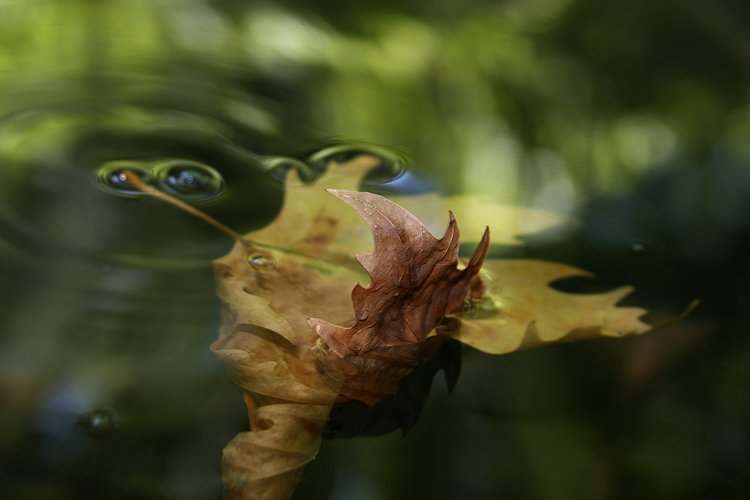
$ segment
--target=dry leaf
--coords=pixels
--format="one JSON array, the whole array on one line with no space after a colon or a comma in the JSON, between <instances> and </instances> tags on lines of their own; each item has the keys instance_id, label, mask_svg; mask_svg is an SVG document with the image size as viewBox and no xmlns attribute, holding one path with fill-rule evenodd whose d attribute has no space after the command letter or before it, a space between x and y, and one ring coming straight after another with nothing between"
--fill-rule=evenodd
<instances>
[{"instance_id":1,"label":"dry leaf","mask_svg":"<svg viewBox=\"0 0 750 500\"><path fill-rule=\"evenodd\" d=\"M353 285L369 278L354 256L354 251L372 248L372 234L358 215L326 193L319 185L355 189L366 173L381 162L376 157L361 155L342 166L333 161L316 185L305 185L293 170L286 178L286 200L281 212L271 225L244 236L227 255L215 261L217 292L222 302L222 321L219 338L211 347L233 380L245 389L252 431L238 435L224 450L223 468L226 498L281 499L290 496L304 465L313 459L319 447L321 430L340 391L343 377L340 373L319 373L316 367L318 337L307 323L307 317L317 317L339 324L352 324L356 321L350 296Z\"/></svg>"},{"instance_id":2,"label":"dry leaf","mask_svg":"<svg viewBox=\"0 0 750 500\"><path fill-rule=\"evenodd\" d=\"M626 286L601 294L570 294L550 288L549 283L562 278L593 275L587 272L566 265L536 260L487 260L484 266L484 273L480 274L484 283L485 291L483 297L470 299L462 309L456 312L455 318L460 319L450 327L458 332L453 337L484 352L499 354L551 344L601 337L618 337L645 333L654 327L638 320L646 311L640 308L615 306L623 297L633 291L632 287Z\"/></svg>"},{"instance_id":3,"label":"dry leaf","mask_svg":"<svg viewBox=\"0 0 750 500\"><path fill-rule=\"evenodd\" d=\"M429 231L440 231L444 225L444 214L450 209L461 223L461 236L462 244L479 242L487 226L492 228L492 245L520 245L524 243L519 237L534 234L537 238L541 233L547 236L546 240L558 239L571 231L578 223L571 219L538 209L498 204L474 195L463 195L444 197L435 192L410 196L389 196L389 199L407 210L423 223Z\"/></svg>"},{"instance_id":4,"label":"dry leaf","mask_svg":"<svg viewBox=\"0 0 750 500\"><path fill-rule=\"evenodd\" d=\"M437 354L444 339L450 336L484 351L499 354L553 343L604 336L620 336L643 333L653 328L638 320L644 309L616 307L616 303L633 289L627 286L599 295L573 295L551 289L548 283L564 277L590 275L562 264L525 260L486 261L484 272L477 274L489 248L488 233L484 234L475 253L464 269L457 269L458 229L452 212L445 236L438 241L410 212L375 194L353 192L367 172L381 163L378 158L361 154L343 165L331 161L327 171L315 185L305 185L293 170L286 178L286 200L281 213L271 225L242 237L178 200L167 200L213 223L239 241L228 255L215 261L217 292L222 302L222 321L218 339L211 347L231 377L245 392L251 430L235 437L224 450L222 465L226 499L281 500L290 498L304 466L315 457L329 413L341 394L373 405L395 390L401 378ZM135 174L125 173L128 182L163 199L170 198L139 182ZM539 214L530 214L531 227L544 227L556 221ZM483 205L467 203L472 224L482 216L473 212ZM503 242L517 243L515 230L504 231ZM339 188L330 192L356 210L351 211L319 186ZM529 211L499 211L521 220ZM360 430L337 421L343 434ZM368 422L366 431L379 428L375 422ZM470 241L479 238L477 231L471 230ZM441 364L437 363L427 371L434 373ZM374 252L353 254L371 249L374 236Z\"/></svg>"},{"instance_id":5,"label":"dry leaf","mask_svg":"<svg viewBox=\"0 0 750 500\"><path fill-rule=\"evenodd\" d=\"M399 381L421 363L430 358L440 349L440 338L434 337L427 342L427 335L452 311L464 302L472 278L479 270L489 248L489 234L487 230L476 252L464 269L457 269L459 233L455 217L451 213L448 228L442 239L438 240L411 214L396 204L376 194L328 189L329 192L349 205L369 224L374 237L374 253L355 255L372 279L367 288L357 284L351 294L357 321L352 327L339 326L317 318L308 321L326 345L328 366L348 375L341 390L342 395L374 405L389 394L395 393Z\"/></svg>"},{"instance_id":6,"label":"dry leaf","mask_svg":"<svg viewBox=\"0 0 750 500\"><path fill-rule=\"evenodd\" d=\"M216 263L218 295L222 301L222 325L219 339L211 347L233 380L245 390L252 431L237 435L225 449L222 461L222 473L225 486L224 497L228 499L280 500L290 497L304 466L315 457L320 445L322 429L338 393L332 383L321 378L316 369L312 332L295 331L285 316L289 310L273 311L270 300L247 292L263 282L243 260L232 262L225 258Z\"/></svg>"},{"instance_id":7,"label":"dry leaf","mask_svg":"<svg viewBox=\"0 0 750 500\"><path fill-rule=\"evenodd\" d=\"M278 500L290 498L294 490L305 465L315 457L320 446L321 437L320 430L328 419L331 405L299 404L289 404L283 403L258 405L246 395L251 421L251 431L238 434L224 449L222 464L222 476L225 487L223 497L227 500Z\"/></svg>"}]
</instances>

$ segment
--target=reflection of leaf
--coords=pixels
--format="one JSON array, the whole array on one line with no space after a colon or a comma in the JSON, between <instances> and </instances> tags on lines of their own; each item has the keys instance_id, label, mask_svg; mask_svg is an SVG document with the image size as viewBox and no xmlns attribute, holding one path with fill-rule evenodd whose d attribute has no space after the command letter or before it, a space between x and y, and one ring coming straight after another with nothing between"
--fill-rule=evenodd
<instances>
[{"instance_id":1,"label":"reflection of leaf","mask_svg":"<svg viewBox=\"0 0 750 500\"><path fill-rule=\"evenodd\" d=\"M438 240L412 215L396 204L380 196L369 193L328 190L335 196L350 205L368 224L372 230L375 248L373 253L356 255L358 260L372 277L368 287L356 286L351 295L357 322L349 328L310 318L309 323L331 351L328 357L334 369L343 370L347 375L341 394L374 405L388 394L394 393L400 379L438 351L441 343L437 337L425 343L428 334L452 311L464 301L472 278L479 270L489 248L489 234L487 230L474 255L464 269L458 270L458 228L455 218L451 213L448 229L442 239Z\"/></svg>"},{"instance_id":2,"label":"reflection of leaf","mask_svg":"<svg viewBox=\"0 0 750 500\"><path fill-rule=\"evenodd\" d=\"M632 287L624 287L602 294L571 294L562 292L549 287L549 283L562 278L577 276L591 276L590 273L562 264L530 260L487 260L483 268L489 274L481 274L486 290L484 297L471 299L455 314L460 320L460 326L454 323L453 328L458 330L455 338L485 352L499 354L556 343L607 336L616 337L643 333L653 328L637 319L647 311L639 308L615 306L617 302L632 291Z\"/></svg>"}]
</instances>

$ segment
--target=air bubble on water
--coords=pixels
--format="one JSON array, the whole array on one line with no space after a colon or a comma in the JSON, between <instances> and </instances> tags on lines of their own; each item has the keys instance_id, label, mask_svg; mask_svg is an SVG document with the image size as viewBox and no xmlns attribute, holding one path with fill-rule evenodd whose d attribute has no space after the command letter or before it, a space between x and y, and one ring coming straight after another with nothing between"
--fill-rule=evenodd
<instances>
[{"instance_id":1,"label":"air bubble on water","mask_svg":"<svg viewBox=\"0 0 750 500\"><path fill-rule=\"evenodd\" d=\"M97 185L104 191L108 193L122 196L143 196L147 194L129 184L124 175L124 171L133 171L143 183L151 186L176 197L195 201L213 198L219 195L224 191L225 183L220 173L214 169L204 164L189 160L163 160L145 161L124 160L109 162L103 165L97 172Z\"/></svg>"},{"instance_id":2,"label":"air bubble on water","mask_svg":"<svg viewBox=\"0 0 750 500\"><path fill-rule=\"evenodd\" d=\"M648 253L647 244L641 241L635 241L631 243L630 248L631 252L635 254L635 255L644 256Z\"/></svg>"},{"instance_id":3,"label":"air bubble on water","mask_svg":"<svg viewBox=\"0 0 750 500\"><path fill-rule=\"evenodd\" d=\"M198 162L183 160L171 160L155 164L154 173L161 190L181 198L196 200L203 200L216 197L223 192L225 184L221 174L210 166Z\"/></svg>"},{"instance_id":4,"label":"air bubble on water","mask_svg":"<svg viewBox=\"0 0 750 500\"><path fill-rule=\"evenodd\" d=\"M82 427L92 435L99 436L110 434L115 431L118 425L118 416L117 411L113 408L100 408L89 411L79 417L79 422Z\"/></svg>"},{"instance_id":5,"label":"air bubble on water","mask_svg":"<svg viewBox=\"0 0 750 500\"><path fill-rule=\"evenodd\" d=\"M154 178L148 166L138 162L119 161L105 164L97 171L97 186L101 189L109 194L132 197L135 196L144 196L145 194L136 188L129 184L124 175L124 171L131 171L135 173L144 184L154 184Z\"/></svg>"}]
</instances>

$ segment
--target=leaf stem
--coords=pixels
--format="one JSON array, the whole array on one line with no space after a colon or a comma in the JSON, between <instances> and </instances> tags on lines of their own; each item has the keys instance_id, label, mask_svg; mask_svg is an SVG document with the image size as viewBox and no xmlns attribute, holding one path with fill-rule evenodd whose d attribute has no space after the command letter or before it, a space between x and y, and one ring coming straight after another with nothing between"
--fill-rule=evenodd
<instances>
[{"instance_id":1,"label":"leaf stem","mask_svg":"<svg viewBox=\"0 0 750 500\"><path fill-rule=\"evenodd\" d=\"M125 181L135 188L143 192L151 195L176 206L181 209L186 211L210 224L245 246L249 246L249 243L240 235L225 225L201 211L181 201L142 182L135 172L129 170L125 170L119 174L120 179Z\"/></svg>"}]
</instances>

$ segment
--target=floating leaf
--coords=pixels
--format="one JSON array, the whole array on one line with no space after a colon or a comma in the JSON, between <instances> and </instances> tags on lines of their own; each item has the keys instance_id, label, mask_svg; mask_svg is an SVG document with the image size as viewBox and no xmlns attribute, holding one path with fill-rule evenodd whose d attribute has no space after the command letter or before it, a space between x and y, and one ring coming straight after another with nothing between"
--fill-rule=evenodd
<instances>
[{"instance_id":1,"label":"floating leaf","mask_svg":"<svg viewBox=\"0 0 750 500\"><path fill-rule=\"evenodd\" d=\"M487 260L481 275L485 290L483 296L470 298L454 316L457 320L449 327L456 331L455 338L482 351L494 354L500 354L552 344L601 337L619 337L644 333L655 328L639 320L646 310L633 307L616 307L619 301L634 290L627 285L602 294L570 294L553 289L548 285L552 282L564 278L580 276L592 277L591 273L567 265L542 261L520 260Z\"/></svg>"},{"instance_id":2,"label":"floating leaf","mask_svg":"<svg viewBox=\"0 0 750 500\"><path fill-rule=\"evenodd\" d=\"M329 192L349 205L369 224L374 237L374 253L357 254L357 259L371 276L371 283L366 287L357 284L351 294L357 322L351 327L339 326L317 318L310 319L309 323L325 343L329 353L327 365L348 375L341 390L343 395L373 405L389 394L395 393L399 381L421 363L430 358L440 349L440 337L433 337L428 341L427 336L444 318L464 301L472 278L479 270L489 248L489 231L485 234L476 252L464 269L458 270L458 226L452 212L446 234L439 241L411 214L393 202L375 194L329 189Z\"/></svg>"},{"instance_id":3,"label":"floating leaf","mask_svg":"<svg viewBox=\"0 0 750 500\"><path fill-rule=\"evenodd\" d=\"M229 254L215 261L217 291L223 307L219 339L210 346L233 380L244 389L251 429L236 436L223 451L222 470L226 499L288 500L305 465L315 458L323 433L334 436L374 435L401 427L408 429L417 421L436 371L445 369L450 388L455 384L461 357L453 338L487 352L500 354L553 343L606 336L616 337L643 333L654 328L638 320L645 310L615 305L633 289L625 286L604 294L566 294L548 286L557 279L591 274L565 265L531 260L487 260L479 273L489 247L488 231L469 230L469 240L479 242L476 252L463 269L458 269L458 227L452 212L445 236L438 240L408 211L378 195L352 191L380 159L362 154L342 165L333 161L315 185L304 184L294 170L286 176L286 200L280 215L266 228L241 236L201 212L142 183L133 172L121 173L131 185L168 201L212 223L238 241ZM521 209L499 210L464 199L468 220L482 220L482 213L507 219L511 228L500 231L502 243L516 244L519 228L550 228L561 220ZM351 206L354 211L325 192L323 187Z\"/></svg>"},{"instance_id":4,"label":"floating leaf","mask_svg":"<svg viewBox=\"0 0 750 500\"><path fill-rule=\"evenodd\" d=\"M544 234L553 239L570 231L577 223L571 219L538 209L498 204L473 195L463 195L444 197L435 192L411 196L388 196L391 200L404 208L421 221L429 231L438 231L444 227L444 214L450 210L461 223L461 243L478 243L481 239L487 226L492 228L492 245L520 245L524 243L520 236Z\"/></svg>"}]
</instances>

